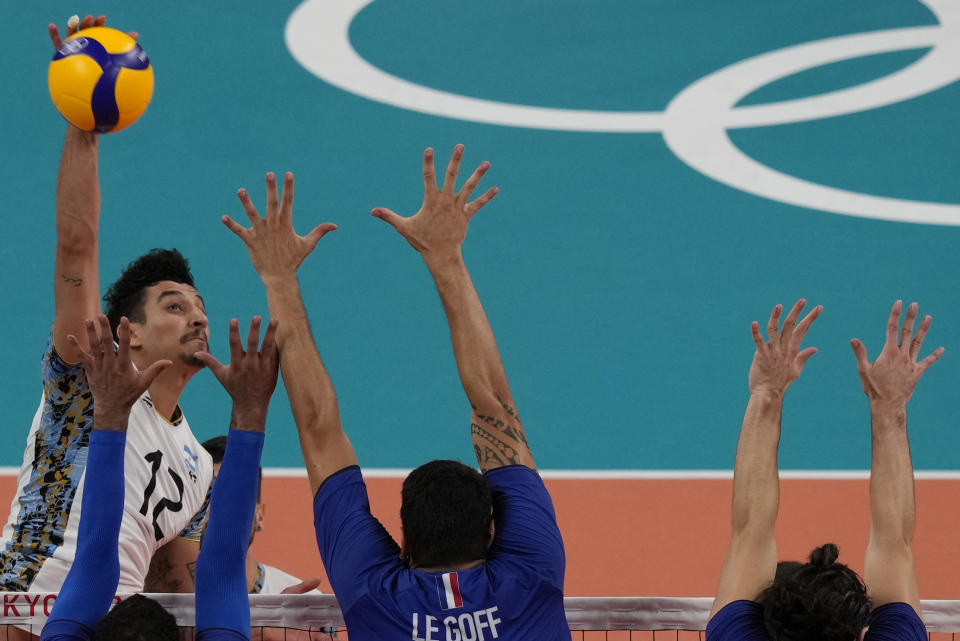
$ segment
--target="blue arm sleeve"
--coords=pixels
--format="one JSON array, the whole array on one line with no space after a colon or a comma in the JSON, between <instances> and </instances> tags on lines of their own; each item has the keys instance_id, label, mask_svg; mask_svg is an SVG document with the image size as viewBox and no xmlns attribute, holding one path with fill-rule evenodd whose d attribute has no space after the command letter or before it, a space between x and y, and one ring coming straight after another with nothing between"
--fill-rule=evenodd
<instances>
[{"instance_id":1,"label":"blue arm sleeve","mask_svg":"<svg viewBox=\"0 0 960 641\"><path fill-rule=\"evenodd\" d=\"M77 624L92 630L109 609L116 591L119 575L118 538L123 515L124 493L124 453L126 436L124 432L93 430L90 436L81 518L78 530L77 552L54 606L47 624L42 631L41 639L49 639L59 635L77 633Z\"/></svg>"},{"instance_id":2,"label":"blue arm sleeve","mask_svg":"<svg viewBox=\"0 0 960 641\"><path fill-rule=\"evenodd\" d=\"M255 508L260 459L264 438L264 434L232 430L228 434L226 450L210 504L209 520L196 566L196 624L198 632L219 630L235 632L249 639L250 619L245 564ZM213 638L208 632L203 638Z\"/></svg>"}]
</instances>

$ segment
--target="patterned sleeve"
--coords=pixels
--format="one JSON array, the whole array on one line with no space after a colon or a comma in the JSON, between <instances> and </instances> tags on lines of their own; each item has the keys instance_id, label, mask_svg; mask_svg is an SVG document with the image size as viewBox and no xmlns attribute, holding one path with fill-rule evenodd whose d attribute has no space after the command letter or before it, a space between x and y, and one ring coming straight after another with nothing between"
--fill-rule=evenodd
<instances>
[{"instance_id":1,"label":"patterned sleeve","mask_svg":"<svg viewBox=\"0 0 960 641\"><path fill-rule=\"evenodd\" d=\"M179 533L178 537L199 543L202 539L211 497L212 495L215 478L212 478L203 503L200 509L191 519L185 528Z\"/></svg>"}]
</instances>

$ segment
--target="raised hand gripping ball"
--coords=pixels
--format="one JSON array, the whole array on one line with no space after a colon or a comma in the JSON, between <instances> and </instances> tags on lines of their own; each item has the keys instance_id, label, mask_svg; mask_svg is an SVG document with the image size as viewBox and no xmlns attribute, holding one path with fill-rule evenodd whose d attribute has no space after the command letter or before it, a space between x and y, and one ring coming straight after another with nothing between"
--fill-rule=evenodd
<instances>
[{"instance_id":1,"label":"raised hand gripping ball","mask_svg":"<svg viewBox=\"0 0 960 641\"><path fill-rule=\"evenodd\" d=\"M77 32L68 38L55 54L48 68L48 86L53 103L64 118L82 130L101 133L115 132L125 128L137 120L145 111L152 96L154 80L152 67L146 54L133 38L122 32L108 27L92 27Z\"/></svg>"}]
</instances>

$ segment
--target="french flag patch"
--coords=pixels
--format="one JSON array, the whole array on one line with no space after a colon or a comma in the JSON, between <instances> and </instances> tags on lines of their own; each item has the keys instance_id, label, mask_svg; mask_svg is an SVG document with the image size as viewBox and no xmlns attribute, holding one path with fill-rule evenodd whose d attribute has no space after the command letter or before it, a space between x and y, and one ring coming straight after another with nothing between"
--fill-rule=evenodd
<instances>
[{"instance_id":1,"label":"french flag patch","mask_svg":"<svg viewBox=\"0 0 960 641\"><path fill-rule=\"evenodd\" d=\"M447 610L459 608L463 606L462 598L459 587L458 576L456 572L449 572L436 577L438 594L442 610Z\"/></svg>"}]
</instances>

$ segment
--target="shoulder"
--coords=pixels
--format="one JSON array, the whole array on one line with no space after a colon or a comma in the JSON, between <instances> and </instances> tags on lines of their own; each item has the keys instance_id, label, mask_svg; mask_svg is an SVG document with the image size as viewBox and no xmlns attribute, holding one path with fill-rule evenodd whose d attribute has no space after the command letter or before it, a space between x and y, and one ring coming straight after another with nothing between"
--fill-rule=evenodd
<instances>
[{"instance_id":1,"label":"shoulder","mask_svg":"<svg viewBox=\"0 0 960 641\"><path fill-rule=\"evenodd\" d=\"M875 609L870 615L868 632L864 641L927 641L927 632L922 620L915 610L909 605L905 603L889 603Z\"/></svg>"},{"instance_id":2,"label":"shoulder","mask_svg":"<svg viewBox=\"0 0 960 641\"><path fill-rule=\"evenodd\" d=\"M758 603L751 601L740 600L729 603L716 613L710 620L707 626L706 637L709 641L769 641L769 636L764 628L762 609Z\"/></svg>"}]
</instances>

